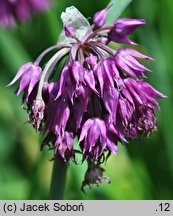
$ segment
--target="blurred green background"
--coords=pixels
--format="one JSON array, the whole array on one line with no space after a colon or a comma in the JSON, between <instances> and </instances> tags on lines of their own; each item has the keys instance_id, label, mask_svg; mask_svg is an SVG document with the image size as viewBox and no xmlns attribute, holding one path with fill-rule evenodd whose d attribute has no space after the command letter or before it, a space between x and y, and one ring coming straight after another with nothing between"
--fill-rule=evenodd
<instances>
[{"instance_id":1,"label":"blurred green background","mask_svg":"<svg viewBox=\"0 0 173 216\"><path fill-rule=\"evenodd\" d=\"M138 29L133 36L136 42L142 44L136 48L149 55L157 60L149 65L155 73L149 74L148 82L168 96L168 99L160 101L161 111L157 113L158 119L158 131L143 140L137 140L125 145L119 145L119 155L110 157L106 165L103 165L106 169L105 175L110 177L112 183L108 185L104 183L99 187L94 186L92 190L86 188L87 195L83 194L80 189L86 168L86 164L80 165L70 164L68 169L67 182L65 194L65 199L173 199L173 106L173 71L172 67L173 57L173 0L133 0L123 13L122 17L141 18L145 18L149 21L147 25ZM91 0L57 0L56 5L46 12L35 16L28 22L11 29L0 29L0 199L48 199L52 167L53 162L49 161L52 155L51 152L46 151L40 152L40 137L29 124L24 124L27 120L27 112L21 108L21 97L12 96L16 86L9 88L5 87L14 76L18 68L24 63L30 60L34 60L44 49L56 43L57 37L62 28L62 24L59 17L62 11L68 6L74 5L87 17L92 17L94 12L106 6L109 1Z\"/></svg>"}]
</instances>

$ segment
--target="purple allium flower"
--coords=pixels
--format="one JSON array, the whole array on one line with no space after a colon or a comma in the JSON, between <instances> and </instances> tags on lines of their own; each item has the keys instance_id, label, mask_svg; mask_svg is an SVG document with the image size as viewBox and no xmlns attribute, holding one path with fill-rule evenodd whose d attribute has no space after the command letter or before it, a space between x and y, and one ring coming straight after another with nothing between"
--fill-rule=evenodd
<instances>
[{"instance_id":1,"label":"purple allium flower","mask_svg":"<svg viewBox=\"0 0 173 216\"><path fill-rule=\"evenodd\" d=\"M121 69L125 71L130 75L136 77L141 76L145 77L143 72L148 71L146 72L150 72L151 71L134 58L135 57L147 60L153 60L153 59L138 52L132 49L128 48L120 48L116 54L114 60L115 58L116 65Z\"/></svg>"},{"instance_id":2,"label":"purple allium flower","mask_svg":"<svg viewBox=\"0 0 173 216\"><path fill-rule=\"evenodd\" d=\"M11 85L20 78L19 86L16 91L17 95L22 91L25 93L23 99L26 103L29 113L29 122L34 126L36 130L40 130L46 136L41 146L49 145L50 148L54 150L54 158L60 158L66 163L71 159L75 161L75 155L80 152L74 148L74 138L78 138L78 144L83 160L87 160L89 166L82 189L87 184L100 184L102 180L108 180L102 176L103 170L99 165L108 158L111 153L118 154L118 142L122 143L141 136L148 136L157 129L157 123L155 111L160 108L156 99L165 97L163 94L156 90L144 80L146 78L145 73L151 71L141 63L139 59L146 60L153 60L153 59L130 48L121 48L114 50L107 46L108 41L135 44L127 38L138 26L146 24L144 19L130 19L122 18L115 21L111 26L99 27L105 23L106 15L108 8L94 14L94 24L86 29L86 32L81 36L78 28L74 28L74 25L70 26L68 22L64 24L64 43L60 42L56 45L49 48L40 55L34 63L28 63L22 66L13 80L9 85ZM58 81L56 76L58 63L64 58L67 58L58 76ZM45 64L41 62L44 56L53 50L57 50ZM70 22L74 19L69 18Z\"/></svg>"},{"instance_id":3,"label":"purple allium flower","mask_svg":"<svg viewBox=\"0 0 173 216\"><path fill-rule=\"evenodd\" d=\"M113 152L115 154L117 154L117 148L115 140L113 142L110 137L109 134L110 133L109 128L104 120L97 118L92 118L94 119L89 119L84 123L79 139L79 144L81 145L84 158L86 157L86 158L90 157L95 160L97 161L98 159L103 153L106 149Z\"/></svg>"},{"instance_id":4,"label":"purple allium flower","mask_svg":"<svg viewBox=\"0 0 173 216\"><path fill-rule=\"evenodd\" d=\"M12 81L10 82L8 86L13 85L19 78L20 80L19 85L15 92L18 96L23 90L25 93L25 100L28 101L28 98L31 93L33 90L35 86L38 82L40 77L40 75L42 71L41 67L40 67L36 64L31 62L27 62L29 63L24 64L18 71L16 75Z\"/></svg>"},{"instance_id":5,"label":"purple allium flower","mask_svg":"<svg viewBox=\"0 0 173 216\"><path fill-rule=\"evenodd\" d=\"M135 43L129 39L128 40L128 35L129 35L138 27L142 25L146 24L146 20L144 19L135 19L123 18L119 18L121 19L117 19L114 23L114 28L110 31L109 36L110 39L115 42L120 43L125 43L133 45L136 45L136 43Z\"/></svg>"},{"instance_id":6,"label":"purple allium flower","mask_svg":"<svg viewBox=\"0 0 173 216\"><path fill-rule=\"evenodd\" d=\"M24 21L30 18L33 13L37 11L42 11L48 8L50 4L50 0L0 0L0 26L4 26L7 27L12 26L14 25L16 21Z\"/></svg>"},{"instance_id":7,"label":"purple allium flower","mask_svg":"<svg viewBox=\"0 0 173 216\"><path fill-rule=\"evenodd\" d=\"M74 157L73 146L74 140L73 133L69 132L65 132L63 136L58 136L55 142L55 149L54 147L55 155L55 159L59 157L60 157L65 161L63 162L67 162L70 158Z\"/></svg>"}]
</instances>

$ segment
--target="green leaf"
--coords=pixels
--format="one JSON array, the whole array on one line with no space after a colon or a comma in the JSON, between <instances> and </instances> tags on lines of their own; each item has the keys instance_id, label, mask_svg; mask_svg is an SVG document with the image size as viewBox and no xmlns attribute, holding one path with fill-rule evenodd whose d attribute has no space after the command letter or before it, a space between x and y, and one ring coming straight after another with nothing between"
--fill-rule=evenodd
<instances>
[{"instance_id":1,"label":"green leaf","mask_svg":"<svg viewBox=\"0 0 173 216\"><path fill-rule=\"evenodd\" d=\"M109 4L109 5L113 5L112 6L109 11L107 15L107 20L105 25L111 25L115 19L116 20L119 17L124 10L129 4L132 0L111 0Z\"/></svg>"},{"instance_id":2,"label":"green leaf","mask_svg":"<svg viewBox=\"0 0 173 216\"><path fill-rule=\"evenodd\" d=\"M30 57L25 48L19 39L15 35L12 31L4 29L1 29L0 32L0 41L1 59L2 57L8 67L8 69L12 71L16 71L20 65L30 60Z\"/></svg>"}]
</instances>

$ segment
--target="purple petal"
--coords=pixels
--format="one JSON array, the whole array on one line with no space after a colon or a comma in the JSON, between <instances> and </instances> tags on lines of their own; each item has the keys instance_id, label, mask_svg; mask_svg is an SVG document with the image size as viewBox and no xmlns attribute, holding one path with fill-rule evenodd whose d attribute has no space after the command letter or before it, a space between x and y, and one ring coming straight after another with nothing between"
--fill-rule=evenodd
<instances>
[{"instance_id":1,"label":"purple petal","mask_svg":"<svg viewBox=\"0 0 173 216\"><path fill-rule=\"evenodd\" d=\"M73 133L71 133L65 132L65 136L67 144L68 149L72 149L73 147L74 137Z\"/></svg>"},{"instance_id":2,"label":"purple petal","mask_svg":"<svg viewBox=\"0 0 173 216\"><path fill-rule=\"evenodd\" d=\"M71 65L71 70L73 77L77 84L79 84L80 80L82 82L84 78L84 69L80 61L73 61Z\"/></svg>"},{"instance_id":3,"label":"purple petal","mask_svg":"<svg viewBox=\"0 0 173 216\"><path fill-rule=\"evenodd\" d=\"M41 68L37 67L39 68L37 68L33 66L32 67L31 71L32 70L31 74L32 72L32 77L29 84L28 89L28 96L29 96L36 84L39 80L40 75L42 71Z\"/></svg>"},{"instance_id":4,"label":"purple petal","mask_svg":"<svg viewBox=\"0 0 173 216\"><path fill-rule=\"evenodd\" d=\"M131 120L133 114L135 110L134 106L129 103L126 99L120 99L119 102L119 112L122 119L123 122L124 120L125 125L128 125L128 121Z\"/></svg>"},{"instance_id":5,"label":"purple petal","mask_svg":"<svg viewBox=\"0 0 173 216\"><path fill-rule=\"evenodd\" d=\"M58 84L59 82L59 89L56 97L55 100L59 98L62 94L67 80L67 78L69 74L69 70L68 66L65 66L62 71L60 76L59 80Z\"/></svg>"},{"instance_id":6,"label":"purple petal","mask_svg":"<svg viewBox=\"0 0 173 216\"><path fill-rule=\"evenodd\" d=\"M118 154L118 149L117 145L114 144L116 143L109 141L111 140L107 139L106 144L107 147L110 151L116 155Z\"/></svg>"},{"instance_id":7,"label":"purple petal","mask_svg":"<svg viewBox=\"0 0 173 216\"><path fill-rule=\"evenodd\" d=\"M109 113L111 118L111 122L116 122L117 104L118 106L119 91L118 93L117 89L113 88L110 88L104 91L103 99L104 103L104 104Z\"/></svg>"},{"instance_id":8,"label":"purple petal","mask_svg":"<svg viewBox=\"0 0 173 216\"><path fill-rule=\"evenodd\" d=\"M116 124L116 129L114 125L114 124L109 122L109 119L107 119L107 123L108 133L109 131L108 136L110 136L112 134L111 138L113 135L114 139L117 138L122 141L127 142L127 141L124 136L122 132L118 126L118 124ZM118 120L117 123L119 123Z\"/></svg>"},{"instance_id":9,"label":"purple petal","mask_svg":"<svg viewBox=\"0 0 173 216\"><path fill-rule=\"evenodd\" d=\"M134 70L141 71L152 71L150 70L141 64L134 58L131 56L124 55L123 57L122 55L122 58L126 64Z\"/></svg>"},{"instance_id":10,"label":"purple petal","mask_svg":"<svg viewBox=\"0 0 173 216\"><path fill-rule=\"evenodd\" d=\"M142 98L141 100L140 94L135 91L138 89L135 88L134 90L134 85L131 83L136 82L136 81L131 78L127 78L123 80L125 81L124 82L128 90L131 94L134 100L135 100L140 104L142 105L143 103ZM136 85L137 87L137 82Z\"/></svg>"},{"instance_id":11,"label":"purple petal","mask_svg":"<svg viewBox=\"0 0 173 216\"><path fill-rule=\"evenodd\" d=\"M92 67L96 65L97 61L97 57L93 55L90 56L85 59L86 63L92 66Z\"/></svg>"},{"instance_id":12,"label":"purple petal","mask_svg":"<svg viewBox=\"0 0 173 216\"><path fill-rule=\"evenodd\" d=\"M121 91L122 95L134 106L134 102L129 92L126 88L123 88Z\"/></svg>"},{"instance_id":13,"label":"purple petal","mask_svg":"<svg viewBox=\"0 0 173 216\"><path fill-rule=\"evenodd\" d=\"M114 59L115 59L115 63L116 63L118 67L125 71L130 75L135 77L142 76L144 77L143 71L151 72L151 70L150 70L144 66L133 57L134 56L138 57L139 59L139 56L144 59L150 59L149 57L141 54L131 49L121 48L117 51L117 52Z\"/></svg>"},{"instance_id":14,"label":"purple petal","mask_svg":"<svg viewBox=\"0 0 173 216\"><path fill-rule=\"evenodd\" d=\"M140 52L137 51L133 49L129 48L120 48L119 51L124 52L127 54L135 57L140 58L147 60L154 60L154 59L150 57L140 53Z\"/></svg>"},{"instance_id":15,"label":"purple petal","mask_svg":"<svg viewBox=\"0 0 173 216\"><path fill-rule=\"evenodd\" d=\"M165 98L168 96L166 96L160 92L158 91L150 85L147 83L143 81L138 81L139 85L140 84L144 91L145 92L153 97L157 96L157 97L161 98Z\"/></svg>"},{"instance_id":16,"label":"purple petal","mask_svg":"<svg viewBox=\"0 0 173 216\"><path fill-rule=\"evenodd\" d=\"M100 87L101 98L102 96L103 98L103 92L104 82L102 70L101 65L101 63L99 63L95 71L95 73L97 77Z\"/></svg>"},{"instance_id":17,"label":"purple petal","mask_svg":"<svg viewBox=\"0 0 173 216\"><path fill-rule=\"evenodd\" d=\"M114 79L113 74L114 76L112 67L113 63L113 59L106 59L105 61L104 59L102 66L104 81L106 85L113 88L114 86L114 81L113 77Z\"/></svg>"},{"instance_id":18,"label":"purple petal","mask_svg":"<svg viewBox=\"0 0 173 216\"><path fill-rule=\"evenodd\" d=\"M128 66L124 61L123 59L116 56L115 58L115 62L118 67L125 71L130 75L136 77L136 75L133 70L129 67Z\"/></svg>"},{"instance_id":19,"label":"purple petal","mask_svg":"<svg viewBox=\"0 0 173 216\"><path fill-rule=\"evenodd\" d=\"M86 136L89 129L92 125L93 123L93 119L88 119L84 124L82 127L82 129L79 139L79 145L80 143L84 138Z\"/></svg>"},{"instance_id":20,"label":"purple petal","mask_svg":"<svg viewBox=\"0 0 173 216\"><path fill-rule=\"evenodd\" d=\"M87 139L87 145L85 145L84 150L85 151L89 150L88 151L90 152L95 144L96 144L100 136L100 131L101 133L99 125L98 126L97 122L94 122L97 120L94 120L92 127L91 126L88 132Z\"/></svg>"},{"instance_id":21,"label":"purple petal","mask_svg":"<svg viewBox=\"0 0 173 216\"><path fill-rule=\"evenodd\" d=\"M84 78L86 83L92 91L93 91L98 95L99 94L95 87L96 82L94 76L93 71L91 70L85 70L85 78Z\"/></svg>"},{"instance_id":22,"label":"purple petal","mask_svg":"<svg viewBox=\"0 0 173 216\"><path fill-rule=\"evenodd\" d=\"M7 86L10 86L14 84L22 75L30 70L33 64L32 62L27 62L29 63L24 64L18 71L15 77L14 78Z\"/></svg>"},{"instance_id":23,"label":"purple petal","mask_svg":"<svg viewBox=\"0 0 173 216\"><path fill-rule=\"evenodd\" d=\"M54 82L56 83L52 82L48 84L48 91L51 98L53 98L53 100L56 98L58 90L59 87L58 82Z\"/></svg>"},{"instance_id":24,"label":"purple petal","mask_svg":"<svg viewBox=\"0 0 173 216\"><path fill-rule=\"evenodd\" d=\"M117 33L112 31L111 33L110 31L109 38L110 40L117 43L121 43L133 45L138 45L132 41L129 39L128 40L128 36L125 35L121 36L117 34Z\"/></svg>"},{"instance_id":25,"label":"purple petal","mask_svg":"<svg viewBox=\"0 0 173 216\"><path fill-rule=\"evenodd\" d=\"M110 41L110 39L106 36L100 36L97 38L97 42L107 45Z\"/></svg>"}]
</instances>

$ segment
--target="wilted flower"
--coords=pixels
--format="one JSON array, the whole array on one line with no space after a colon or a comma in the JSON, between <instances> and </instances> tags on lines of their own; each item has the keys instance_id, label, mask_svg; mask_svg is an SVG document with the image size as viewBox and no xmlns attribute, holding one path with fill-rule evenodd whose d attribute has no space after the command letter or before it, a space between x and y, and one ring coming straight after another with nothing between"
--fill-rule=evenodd
<instances>
[{"instance_id":1,"label":"wilted flower","mask_svg":"<svg viewBox=\"0 0 173 216\"><path fill-rule=\"evenodd\" d=\"M103 179L107 184L111 183L110 179L108 177L104 176L103 177L103 172L105 171L97 162L96 164L89 162L88 164L88 168L85 174L85 178L82 184L81 190L85 193L84 187L87 185L89 185L91 189L91 187L94 183L95 184L98 186L102 183Z\"/></svg>"},{"instance_id":2,"label":"wilted flower","mask_svg":"<svg viewBox=\"0 0 173 216\"><path fill-rule=\"evenodd\" d=\"M50 4L50 0L1 0L0 3L0 26L4 26L7 27L12 26L14 25L16 21L26 21L29 17L30 19L31 15L37 11L42 11L46 9L47 9Z\"/></svg>"},{"instance_id":3,"label":"wilted flower","mask_svg":"<svg viewBox=\"0 0 173 216\"><path fill-rule=\"evenodd\" d=\"M108 158L111 153L118 154L118 142L126 142L139 136L147 136L157 128L157 123L155 114L155 110L159 108L156 98L164 98L165 96L142 79L146 78L144 72L151 72L138 59L153 60L153 59L136 51L131 48L121 48L117 50L112 49L106 45L109 40L120 43L126 43L135 44L127 38L137 27L146 23L144 19L130 19L122 18L115 21L113 25L101 27L106 22L106 17L109 7L98 12L94 16L94 24L91 26L83 19L79 26L80 16L81 16L77 10L72 7L67 9L67 16L64 20L64 31L62 35L63 40L56 45L45 50L37 59L34 63L28 63L21 67L16 76L9 85L20 79L19 86L16 92L18 94L24 90L24 100L28 108L29 113L29 121L35 128L45 134L45 138L41 146L48 145L54 149L54 158L61 158L66 163L71 159L75 160L75 154L79 153L74 148L74 138L77 137L83 159L88 161L89 167L82 186L89 184L100 184L102 179L109 182L102 174L104 170L99 165ZM40 63L45 55L53 50L57 50L43 68ZM67 59L60 73L58 81L56 79L56 67L63 58ZM78 16L75 26L71 22L72 11ZM82 22L84 26L81 27Z\"/></svg>"}]
</instances>

